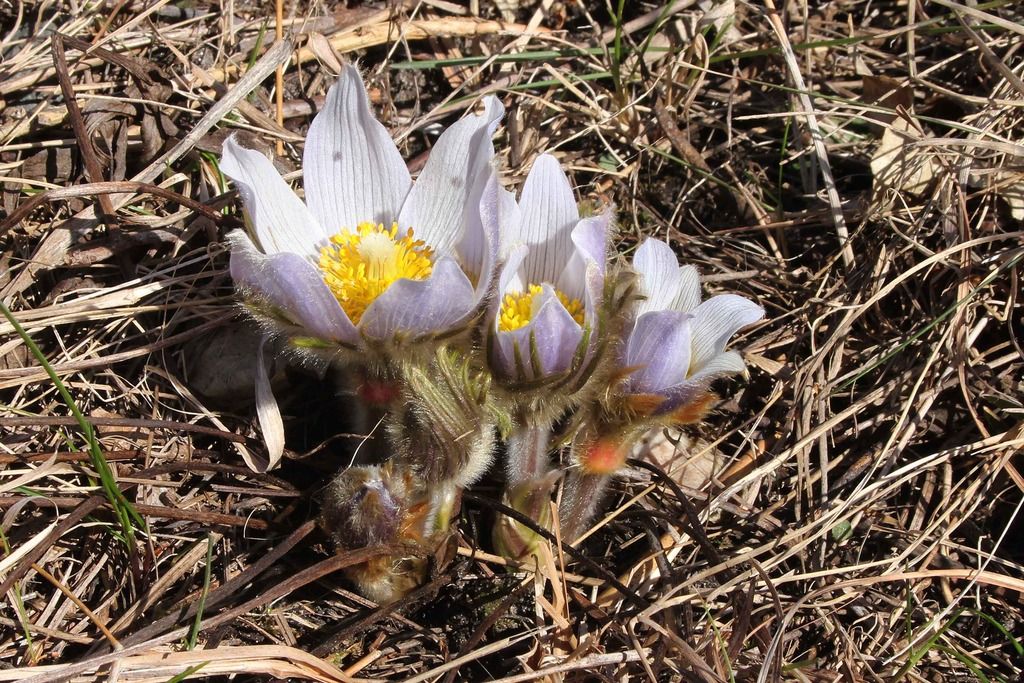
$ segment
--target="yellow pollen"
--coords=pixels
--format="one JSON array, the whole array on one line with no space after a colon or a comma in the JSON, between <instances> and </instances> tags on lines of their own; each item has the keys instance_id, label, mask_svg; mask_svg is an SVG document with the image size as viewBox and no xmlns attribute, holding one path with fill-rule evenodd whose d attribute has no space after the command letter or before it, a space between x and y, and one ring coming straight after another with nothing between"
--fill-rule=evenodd
<instances>
[{"instance_id":1,"label":"yellow pollen","mask_svg":"<svg viewBox=\"0 0 1024 683\"><path fill-rule=\"evenodd\" d=\"M321 248L319 262L324 280L352 322L357 325L369 305L394 282L400 279L424 280L431 275L433 264L433 250L421 240L414 240L412 228L403 237L398 237L398 225L394 224L388 229L382 225L365 222L359 224L354 232L343 231L331 237L329 244Z\"/></svg>"},{"instance_id":2,"label":"yellow pollen","mask_svg":"<svg viewBox=\"0 0 1024 683\"><path fill-rule=\"evenodd\" d=\"M508 294L504 297L500 312L498 327L499 331L512 331L525 326L530 323L534 314L534 299L538 296L537 303L542 292L542 286L530 284L527 291L516 294ZM582 302L578 299L571 299L561 291L555 290L556 296L576 322L583 326L584 320L584 308Z\"/></svg>"}]
</instances>

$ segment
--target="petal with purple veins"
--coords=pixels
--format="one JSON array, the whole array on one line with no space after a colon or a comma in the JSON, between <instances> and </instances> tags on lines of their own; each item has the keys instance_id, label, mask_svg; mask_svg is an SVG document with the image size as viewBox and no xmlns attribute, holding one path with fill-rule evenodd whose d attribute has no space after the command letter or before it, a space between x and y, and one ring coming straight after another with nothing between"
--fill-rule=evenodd
<instances>
[{"instance_id":1,"label":"petal with purple veins","mask_svg":"<svg viewBox=\"0 0 1024 683\"><path fill-rule=\"evenodd\" d=\"M244 148L231 136L225 140L220 165L222 172L233 180L238 189L260 244L265 253L291 252L306 255L316 254L317 247L327 236L304 204L285 182L267 157L257 151Z\"/></svg>"},{"instance_id":2,"label":"petal with purple veins","mask_svg":"<svg viewBox=\"0 0 1024 683\"><path fill-rule=\"evenodd\" d=\"M409 335L416 336L446 331L468 319L473 313L476 303L473 285L454 259L443 257L435 263L431 276L424 280L401 279L393 283L368 307L361 320L360 329L366 336L378 339L389 339L397 335Z\"/></svg>"},{"instance_id":3,"label":"petal with purple veins","mask_svg":"<svg viewBox=\"0 0 1024 683\"><path fill-rule=\"evenodd\" d=\"M661 310L673 310L688 312L700 303L699 277L695 268L691 266L680 267L676 255L668 244L660 240L649 238L638 248L633 260L633 267L639 276L641 289L646 299L639 304L638 313Z\"/></svg>"},{"instance_id":4,"label":"petal with purple veins","mask_svg":"<svg viewBox=\"0 0 1024 683\"><path fill-rule=\"evenodd\" d=\"M401 229L412 227L417 235L440 254L451 254L466 230L479 234L482 230L479 208L481 194L490 174L490 161L494 155L491 138L504 112L503 108L493 96L487 100L485 113L466 117L456 122L441 134L433 148L423 169L409 193L402 208L398 221Z\"/></svg>"},{"instance_id":5,"label":"petal with purple veins","mask_svg":"<svg viewBox=\"0 0 1024 683\"><path fill-rule=\"evenodd\" d=\"M697 370L689 379L693 381L707 381L721 376L742 373L745 369L745 364L741 355L735 351L726 351L713 358Z\"/></svg>"},{"instance_id":6,"label":"petal with purple veins","mask_svg":"<svg viewBox=\"0 0 1024 683\"><path fill-rule=\"evenodd\" d=\"M690 265L679 268L679 277L678 292L671 304L671 309L686 312L692 312L701 302L700 276L696 268Z\"/></svg>"},{"instance_id":7,"label":"petal with purple veins","mask_svg":"<svg viewBox=\"0 0 1024 683\"><path fill-rule=\"evenodd\" d=\"M284 251L270 256L260 253L243 232L236 230L229 235L231 246L230 271L236 283L262 297L291 321L319 339L353 345L359 342L358 333L314 265L302 256Z\"/></svg>"},{"instance_id":8,"label":"petal with purple veins","mask_svg":"<svg viewBox=\"0 0 1024 683\"><path fill-rule=\"evenodd\" d=\"M764 312L760 306L744 297L732 294L722 294L705 301L693 310L693 351L691 366L697 373L714 358L722 353L730 339L738 330L763 318Z\"/></svg>"},{"instance_id":9,"label":"petal with purple veins","mask_svg":"<svg viewBox=\"0 0 1024 683\"><path fill-rule=\"evenodd\" d=\"M308 131L303 158L306 199L312 213L330 235L343 229L354 230L359 223L370 221L388 226L398 218L399 212L411 185L408 169L386 128L374 117L362 79L354 66L346 65L334 86L328 92L324 108L314 119Z\"/></svg>"},{"instance_id":10,"label":"petal with purple veins","mask_svg":"<svg viewBox=\"0 0 1024 683\"><path fill-rule=\"evenodd\" d=\"M519 203L520 211L519 225L507 237L511 243L523 243L532 247L525 265L525 275L528 282L555 282L573 254L574 248L570 234L579 219L577 204L567 177L554 157L544 154L536 159L524 184Z\"/></svg>"},{"instance_id":11,"label":"petal with purple veins","mask_svg":"<svg viewBox=\"0 0 1024 683\"><path fill-rule=\"evenodd\" d=\"M636 321L626 344L624 362L625 368L636 368L627 379L627 388L632 393L659 393L668 387L681 383L686 379L690 362L691 346L691 316L680 311L652 311L641 315Z\"/></svg>"}]
</instances>

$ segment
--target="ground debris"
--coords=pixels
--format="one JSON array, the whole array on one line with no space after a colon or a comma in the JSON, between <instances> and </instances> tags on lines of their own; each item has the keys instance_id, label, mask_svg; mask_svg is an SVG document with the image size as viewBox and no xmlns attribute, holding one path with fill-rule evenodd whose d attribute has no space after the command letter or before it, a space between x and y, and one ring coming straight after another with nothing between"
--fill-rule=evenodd
<instances>
[{"instance_id":1,"label":"ground debris","mask_svg":"<svg viewBox=\"0 0 1024 683\"><path fill-rule=\"evenodd\" d=\"M52 380L5 318L0 325L0 679L166 681L180 677L409 680L1021 680L1024 675L1024 547L1021 542L1024 344L1020 282L1024 116L1020 53L1024 20L1019 3L816 3L350 2L344 10L285 2L283 19L292 47L275 46L268 3L107 3L98 11L29 0L0 6L0 295L95 428L89 444ZM334 554L315 522L323 486L369 435L351 431L353 379L284 363L274 369L290 451L274 474L253 474L241 454L259 451L252 384L262 332L243 323L229 274L225 233L242 222L236 195L217 167L221 143L232 131L273 154L285 173L301 168L304 134L341 60L359 60L375 106L415 168L421 168L439 129L495 93L508 109L497 139L506 186L517 186L536 154L553 151L588 204L619 207L617 246L624 255L653 234L699 268L708 291L734 290L764 305L768 322L736 345L749 359L750 376L715 388L724 398L704 427L652 437L654 447L620 480L590 535L575 549L551 545L535 567L515 567L491 552L494 476L463 501L459 530L425 584L400 605L380 607L354 593L341 570L369 559L373 550ZM284 64L280 109L272 75ZM53 58L60 33L66 69Z\"/></svg>"}]
</instances>

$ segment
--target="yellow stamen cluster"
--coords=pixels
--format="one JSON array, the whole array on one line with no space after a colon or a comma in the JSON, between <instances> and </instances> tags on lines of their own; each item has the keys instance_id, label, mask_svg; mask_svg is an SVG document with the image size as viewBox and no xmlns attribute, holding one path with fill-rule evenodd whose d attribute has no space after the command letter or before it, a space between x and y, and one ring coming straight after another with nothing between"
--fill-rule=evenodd
<instances>
[{"instance_id":1,"label":"yellow stamen cluster","mask_svg":"<svg viewBox=\"0 0 1024 683\"><path fill-rule=\"evenodd\" d=\"M354 232L343 231L331 237L330 242L320 250L319 264L325 281L352 322L358 324L369 305L393 283L400 279L424 280L431 275L433 264L433 250L421 240L414 240L412 228L399 238L397 223L386 229L382 224L365 222L359 224Z\"/></svg>"},{"instance_id":2,"label":"yellow stamen cluster","mask_svg":"<svg viewBox=\"0 0 1024 683\"><path fill-rule=\"evenodd\" d=\"M501 331L512 331L525 326L530 323L534 312L534 297L539 297L543 291L541 286L530 284L526 291L515 294L508 294L504 297L500 312L498 328ZM583 326L584 320L584 307L580 299L571 299L561 291L556 290L556 296L576 322Z\"/></svg>"}]
</instances>

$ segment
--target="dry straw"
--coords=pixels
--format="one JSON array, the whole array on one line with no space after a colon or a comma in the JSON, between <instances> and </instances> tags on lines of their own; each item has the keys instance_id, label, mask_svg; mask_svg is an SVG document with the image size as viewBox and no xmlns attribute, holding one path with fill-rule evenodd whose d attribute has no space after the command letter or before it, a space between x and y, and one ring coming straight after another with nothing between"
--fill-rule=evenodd
<instances>
[{"instance_id":1,"label":"dry straw","mask_svg":"<svg viewBox=\"0 0 1024 683\"><path fill-rule=\"evenodd\" d=\"M1020 528L1024 354L1020 293L1024 120L1021 7L1017 2L832 3L502 3L504 17L490 3L355 3L327 14L288 2L277 20L259 3L112 3L99 12L27 1L0 6L0 297L30 334L92 428L114 486L142 518L131 541L59 390L10 325L0 329L0 681L174 680L239 673L313 680L582 680L588 677L713 681L1020 680L1024 672ZM237 204L215 164L228 131L270 151L285 174L297 170L303 134L340 62L359 59L376 109L418 171L438 129L496 93L509 110L496 142L512 188L542 151L554 154L586 204L614 201L621 217L615 248L627 258L644 237L659 237L702 273L707 291L736 291L763 304L768 321L738 340L750 377L718 386L724 398L701 429L652 437L582 542L571 548L556 527L528 567L499 559L485 537L501 481L487 478L463 502L459 531L433 560L433 574L404 604L379 607L352 592L341 571L368 554L332 554L313 524L320 489L361 441L349 434L348 378L317 375L317 368L277 366L272 378L286 418L288 453L275 474L252 474L235 448L261 449L251 407L251 361L260 340L236 318L223 235L238 224Z\"/></svg>"}]
</instances>

